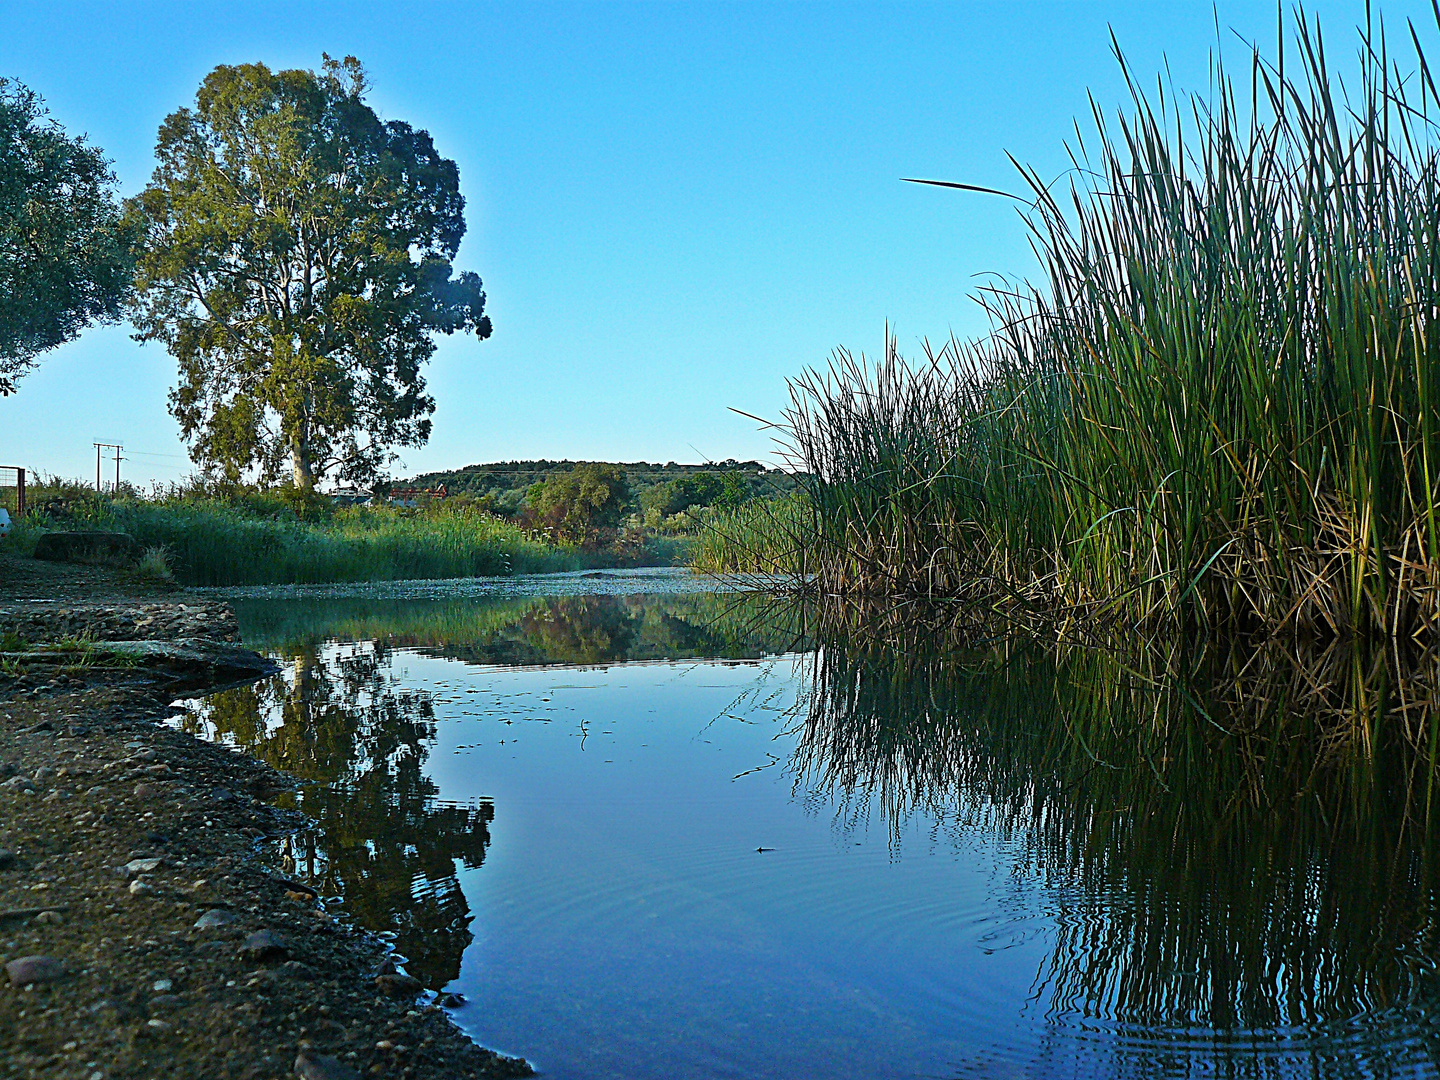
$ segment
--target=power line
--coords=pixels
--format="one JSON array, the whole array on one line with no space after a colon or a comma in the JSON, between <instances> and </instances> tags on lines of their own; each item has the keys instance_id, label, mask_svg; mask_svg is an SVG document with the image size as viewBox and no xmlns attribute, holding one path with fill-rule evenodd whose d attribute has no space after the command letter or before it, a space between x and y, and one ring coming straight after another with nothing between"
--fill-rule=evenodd
<instances>
[{"instance_id":1,"label":"power line","mask_svg":"<svg viewBox=\"0 0 1440 1080\"><path fill-rule=\"evenodd\" d=\"M120 485L120 464L123 459L121 455L124 448L122 444L96 442L92 444L96 450L96 490L98 494L102 491L101 474L101 455L103 449L114 449L115 481L114 490L118 492Z\"/></svg>"}]
</instances>

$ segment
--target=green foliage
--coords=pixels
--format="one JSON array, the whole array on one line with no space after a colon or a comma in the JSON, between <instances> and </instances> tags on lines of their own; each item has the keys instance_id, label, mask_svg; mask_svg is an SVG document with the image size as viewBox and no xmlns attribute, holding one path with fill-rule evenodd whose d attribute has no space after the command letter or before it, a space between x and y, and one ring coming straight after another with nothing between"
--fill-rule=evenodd
<instances>
[{"instance_id":1,"label":"green foliage","mask_svg":"<svg viewBox=\"0 0 1440 1080\"><path fill-rule=\"evenodd\" d=\"M116 321L131 280L130 232L123 224L114 192L115 178L103 153L80 137L72 139L47 115L39 96L21 84L0 77L0 394L8 395L41 353L73 339L90 323Z\"/></svg>"},{"instance_id":2,"label":"green foliage","mask_svg":"<svg viewBox=\"0 0 1440 1080\"><path fill-rule=\"evenodd\" d=\"M182 584L207 586L464 577L581 569L586 562L528 535L518 526L482 512L429 514L386 507L335 508L320 519L302 520L275 496L254 495L234 501L190 497L153 500L130 498L71 499L60 517L30 519L23 533L5 542L8 549L23 553L33 551L35 539L49 526L71 529L96 528L126 532L147 548L163 548L169 570Z\"/></svg>"},{"instance_id":3,"label":"green foliage","mask_svg":"<svg viewBox=\"0 0 1440 1080\"><path fill-rule=\"evenodd\" d=\"M1132 79L1135 110L1113 130L1097 115L1098 130L1077 153L1071 192L1052 192L1036 173L1024 173L1035 201L1030 219L1046 275L1045 288L1002 287L982 294L997 332L973 344L951 343L916 366L900 359L891 340L878 364L839 353L829 370L797 379L787 421L815 514L810 564L823 591L963 597L969 611L1056 612L1074 625L1104 619L1327 633L1416 633L1440 626L1435 580L1440 571L1440 335L1440 155L1435 136L1440 101L1421 54L1413 62L1425 76L1405 77L1376 32L1364 32L1359 76L1341 98L1315 31L1297 14L1298 56L1282 69L1254 56L1247 102L1221 71L1210 98L1149 100Z\"/></svg>"},{"instance_id":4,"label":"green foliage","mask_svg":"<svg viewBox=\"0 0 1440 1080\"><path fill-rule=\"evenodd\" d=\"M492 497L495 510L512 516L520 512L526 492L556 473L567 471L584 462L533 460L470 465L460 469L422 474L403 482L402 486L432 488L444 484L452 496L463 493ZM624 472L636 502L643 510L645 494L652 488L700 474L718 474L726 486L721 498L736 501L787 493L794 488L797 479L790 473L765 467L758 462L727 460L706 465L637 462L611 463Z\"/></svg>"},{"instance_id":5,"label":"green foliage","mask_svg":"<svg viewBox=\"0 0 1440 1080\"><path fill-rule=\"evenodd\" d=\"M160 128L153 181L128 207L144 238L133 318L141 340L160 340L179 362L180 382L169 403L198 464L232 485L252 475L273 480L287 461L295 487L306 490L327 473L368 482L391 458L391 447L422 445L428 438L433 404L420 371L435 349L434 334L464 331L486 339L492 330L479 277L468 272L452 278L452 264L465 230L457 166L437 153L428 134L400 121L382 122L363 99L367 84L358 60L326 60L322 71L272 71L260 64L217 67L202 83L194 106L173 113Z\"/></svg>"},{"instance_id":6,"label":"green foliage","mask_svg":"<svg viewBox=\"0 0 1440 1080\"><path fill-rule=\"evenodd\" d=\"M166 549L160 545L148 548L135 567L135 571L141 578L163 584L170 584L174 582L174 576L169 565L169 558Z\"/></svg>"},{"instance_id":7,"label":"green foliage","mask_svg":"<svg viewBox=\"0 0 1440 1080\"><path fill-rule=\"evenodd\" d=\"M650 487L640 494L639 505L647 517L654 513L664 518L686 511L693 507L719 506L731 510L749 497L748 488L739 475L732 471L722 472L702 471L687 475Z\"/></svg>"},{"instance_id":8,"label":"green foliage","mask_svg":"<svg viewBox=\"0 0 1440 1080\"><path fill-rule=\"evenodd\" d=\"M531 513L539 526L560 543L588 546L598 545L604 532L618 528L631 498L630 488L623 470L614 465L590 463L556 474L532 488L528 495Z\"/></svg>"},{"instance_id":9,"label":"green foliage","mask_svg":"<svg viewBox=\"0 0 1440 1080\"><path fill-rule=\"evenodd\" d=\"M732 509L721 509L704 517L688 555L688 563L704 573L749 573L807 575L807 559L814 548L813 517L807 495L799 491L785 496L748 501Z\"/></svg>"}]
</instances>

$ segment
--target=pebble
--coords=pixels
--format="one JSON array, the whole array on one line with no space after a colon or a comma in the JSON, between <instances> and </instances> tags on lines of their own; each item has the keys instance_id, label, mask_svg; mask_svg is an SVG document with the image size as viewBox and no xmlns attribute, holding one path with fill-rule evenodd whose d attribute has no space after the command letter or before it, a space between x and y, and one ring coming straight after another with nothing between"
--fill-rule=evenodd
<instances>
[{"instance_id":1,"label":"pebble","mask_svg":"<svg viewBox=\"0 0 1440 1080\"><path fill-rule=\"evenodd\" d=\"M136 858L126 863L124 867L127 876L135 876L139 874L151 873L162 865L163 860L159 858Z\"/></svg>"},{"instance_id":2,"label":"pebble","mask_svg":"<svg viewBox=\"0 0 1440 1080\"><path fill-rule=\"evenodd\" d=\"M240 946L241 955L252 961L258 961L270 959L281 959L288 957L290 950L288 944L277 934L269 930L260 930L250 934Z\"/></svg>"},{"instance_id":3,"label":"pebble","mask_svg":"<svg viewBox=\"0 0 1440 1080\"><path fill-rule=\"evenodd\" d=\"M154 786L143 782L136 785L133 793L136 798L141 799L146 799L150 798L156 794L156 790Z\"/></svg>"},{"instance_id":4,"label":"pebble","mask_svg":"<svg viewBox=\"0 0 1440 1080\"><path fill-rule=\"evenodd\" d=\"M212 909L202 914L193 927L200 930L218 929L230 925L236 921L236 916L230 912L222 909Z\"/></svg>"},{"instance_id":5,"label":"pebble","mask_svg":"<svg viewBox=\"0 0 1440 1080\"><path fill-rule=\"evenodd\" d=\"M138 878L131 882L128 888L130 895L135 896L147 894L154 892L154 886L142 878Z\"/></svg>"},{"instance_id":6,"label":"pebble","mask_svg":"<svg viewBox=\"0 0 1440 1080\"><path fill-rule=\"evenodd\" d=\"M18 958L7 963L5 968L12 985L19 986L56 981L68 974L65 965L58 959L41 955L33 955Z\"/></svg>"},{"instance_id":7,"label":"pebble","mask_svg":"<svg viewBox=\"0 0 1440 1080\"><path fill-rule=\"evenodd\" d=\"M58 925L63 924L64 920L63 916L57 911L44 911L36 915L34 919L35 923L43 925Z\"/></svg>"},{"instance_id":8,"label":"pebble","mask_svg":"<svg viewBox=\"0 0 1440 1080\"><path fill-rule=\"evenodd\" d=\"M412 996L419 993L422 988L420 981L410 976L396 973L376 975L375 982L377 989L391 997Z\"/></svg>"},{"instance_id":9,"label":"pebble","mask_svg":"<svg viewBox=\"0 0 1440 1080\"><path fill-rule=\"evenodd\" d=\"M293 978L304 981L310 981L317 977L313 968L300 961L290 960L283 964L281 969L283 973Z\"/></svg>"},{"instance_id":10,"label":"pebble","mask_svg":"<svg viewBox=\"0 0 1440 1080\"><path fill-rule=\"evenodd\" d=\"M169 994L173 988L173 980L167 978L163 978L154 981L151 988L154 993L161 994Z\"/></svg>"},{"instance_id":11,"label":"pebble","mask_svg":"<svg viewBox=\"0 0 1440 1080\"><path fill-rule=\"evenodd\" d=\"M358 1080L359 1075L356 1070L334 1057L317 1053L308 1049L302 1049L296 1057L293 1070L301 1080Z\"/></svg>"}]
</instances>

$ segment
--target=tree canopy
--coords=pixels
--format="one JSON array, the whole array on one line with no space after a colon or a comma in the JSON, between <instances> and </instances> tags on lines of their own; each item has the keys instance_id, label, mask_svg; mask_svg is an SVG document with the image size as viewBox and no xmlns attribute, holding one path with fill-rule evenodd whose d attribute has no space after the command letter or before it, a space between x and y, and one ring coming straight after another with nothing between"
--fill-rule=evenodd
<instances>
[{"instance_id":1,"label":"tree canopy","mask_svg":"<svg viewBox=\"0 0 1440 1080\"><path fill-rule=\"evenodd\" d=\"M528 494L532 514L560 543L592 544L598 541L602 530L613 529L620 524L631 497L629 482L623 470L616 465L601 463L587 463L552 475L532 488Z\"/></svg>"},{"instance_id":2,"label":"tree canopy","mask_svg":"<svg viewBox=\"0 0 1440 1080\"><path fill-rule=\"evenodd\" d=\"M121 312L131 276L129 239L114 192L115 178L103 153L81 137L71 138L48 115L38 95L21 84L0 77L0 396L12 393L20 376L36 364L38 355L74 338L87 324L117 320Z\"/></svg>"},{"instance_id":3,"label":"tree canopy","mask_svg":"<svg viewBox=\"0 0 1440 1080\"><path fill-rule=\"evenodd\" d=\"M326 58L321 71L273 71L261 64L217 67L201 84L194 106L169 115L159 131L153 180L129 207L143 234L133 318L139 339L161 341L178 361L180 378L169 403L198 465L226 480L278 478L287 465L295 486L306 489L331 472L353 481L371 481L393 457L393 447L422 445L429 437L434 406L420 369L434 352L436 333L469 332L484 340L491 332L481 280L474 272L451 273L465 228L457 165L436 152L430 134L399 121L382 121L364 100L366 77L358 60Z\"/></svg>"}]
</instances>

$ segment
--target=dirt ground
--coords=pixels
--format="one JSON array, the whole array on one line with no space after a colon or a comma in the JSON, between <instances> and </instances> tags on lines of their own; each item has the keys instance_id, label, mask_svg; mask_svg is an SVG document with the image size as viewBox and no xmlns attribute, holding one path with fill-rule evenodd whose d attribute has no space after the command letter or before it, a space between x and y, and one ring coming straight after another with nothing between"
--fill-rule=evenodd
<instances>
[{"instance_id":1,"label":"dirt ground","mask_svg":"<svg viewBox=\"0 0 1440 1080\"><path fill-rule=\"evenodd\" d=\"M532 1075L526 1063L479 1048L389 959L383 942L350 926L343 910L329 910L306 886L283 879L270 857L274 838L298 826L298 816L270 804L292 781L266 765L166 726L171 700L199 689L209 673L147 667L7 661L0 675L0 1077L161 1078L510 1077ZM156 592L105 569L45 564L0 555L0 633L33 649L48 629L54 638L234 637L234 617L222 603Z\"/></svg>"}]
</instances>

